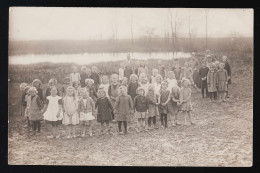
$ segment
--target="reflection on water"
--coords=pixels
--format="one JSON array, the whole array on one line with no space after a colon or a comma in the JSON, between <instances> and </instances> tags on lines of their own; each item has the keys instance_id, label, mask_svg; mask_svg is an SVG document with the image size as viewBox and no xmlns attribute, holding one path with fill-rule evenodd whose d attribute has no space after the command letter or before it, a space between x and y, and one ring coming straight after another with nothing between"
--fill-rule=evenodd
<instances>
[{"instance_id":1,"label":"reflection on water","mask_svg":"<svg viewBox=\"0 0 260 173\"><path fill-rule=\"evenodd\" d=\"M12 64L27 64L44 62L61 63L69 63L86 64L99 62L112 61L125 60L127 55L126 53L119 53L115 54L109 53L101 53L95 54L86 53L82 54L58 54L54 55L42 54L31 54L23 55L9 56L9 63ZM131 58L136 59L144 59L142 60L151 59L164 59L183 58L188 58L192 55L190 53L186 53L180 52L174 54L174 57L172 53L167 53L163 52L165 53L131 53Z\"/></svg>"}]
</instances>

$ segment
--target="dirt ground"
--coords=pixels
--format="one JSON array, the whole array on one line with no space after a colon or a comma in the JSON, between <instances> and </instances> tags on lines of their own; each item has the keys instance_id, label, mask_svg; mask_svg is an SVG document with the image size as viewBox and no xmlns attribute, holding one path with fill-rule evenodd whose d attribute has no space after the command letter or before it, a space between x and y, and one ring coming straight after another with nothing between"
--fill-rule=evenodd
<instances>
[{"instance_id":1,"label":"dirt ground","mask_svg":"<svg viewBox=\"0 0 260 173\"><path fill-rule=\"evenodd\" d=\"M161 128L157 130L146 132L137 133L133 131L133 124L130 128L130 133L126 135L119 135L116 133L113 135L99 135L100 131L100 125L96 124L94 128L94 136L91 137L70 139L47 139L46 135L51 132L45 127L42 128L42 135L31 137L23 126L25 122L19 115L15 115L15 108L19 107L19 101L13 101L15 93L10 94L8 147L8 163L18 165L99 165L122 166L252 166L252 153L253 111L253 90L252 77L239 78L234 75L230 90L231 96L226 103L210 103L208 98L203 100L200 93L193 92L192 97L194 110L193 113L196 124L189 126L184 126L170 127L166 129ZM9 91L15 90L19 85L13 83ZM114 132L117 128L117 124L112 124ZM159 117L156 121L160 124ZM63 137L65 132L62 128ZM80 133L79 126L77 132Z\"/></svg>"}]
</instances>

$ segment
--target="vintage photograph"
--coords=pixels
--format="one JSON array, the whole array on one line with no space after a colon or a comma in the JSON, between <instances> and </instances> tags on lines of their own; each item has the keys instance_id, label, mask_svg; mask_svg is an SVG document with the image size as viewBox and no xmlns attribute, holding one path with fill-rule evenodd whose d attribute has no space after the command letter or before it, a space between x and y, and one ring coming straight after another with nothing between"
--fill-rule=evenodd
<instances>
[{"instance_id":1,"label":"vintage photograph","mask_svg":"<svg viewBox=\"0 0 260 173\"><path fill-rule=\"evenodd\" d=\"M8 89L8 165L60 165L83 166L150 166L251 167L253 162L253 89L254 9L204 8L135 8L21 7L9 7Z\"/></svg>"}]
</instances>

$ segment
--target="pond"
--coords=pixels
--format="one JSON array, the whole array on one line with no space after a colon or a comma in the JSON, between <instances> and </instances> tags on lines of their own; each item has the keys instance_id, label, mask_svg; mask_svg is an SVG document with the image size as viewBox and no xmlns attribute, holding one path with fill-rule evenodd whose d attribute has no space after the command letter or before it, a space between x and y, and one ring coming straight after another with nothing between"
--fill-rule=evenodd
<instances>
[{"instance_id":1,"label":"pond","mask_svg":"<svg viewBox=\"0 0 260 173\"><path fill-rule=\"evenodd\" d=\"M115 54L109 53L83 53L81 54L33 54L19 55L9 56L9 64L28 64L45 62L58 63L67 63L86 64L102 62L111 61L125 60L127 56L127 53L119 53ZM164 59L183 58L187 58L191 57L191 53L178 52L173 55L172 52L154 53L143 53L135 52L130 54L133 59L145 60L148 59Z\"/></svg>"}]
</instances>

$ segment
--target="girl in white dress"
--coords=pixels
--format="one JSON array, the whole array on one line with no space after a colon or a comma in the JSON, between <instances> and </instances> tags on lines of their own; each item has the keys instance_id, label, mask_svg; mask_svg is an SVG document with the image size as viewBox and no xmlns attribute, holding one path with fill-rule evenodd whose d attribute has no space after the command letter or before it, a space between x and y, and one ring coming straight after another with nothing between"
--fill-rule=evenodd
<instances>
[{"instance_id":1,"label":"girl in white dress","mask_svg":"<svg viewBox=\"0 0 260 173\"><path fill-rule=\"evenodd\" d=\"M43 117L44 115L44 119L52 125L52 135L46 137L51 138L57 137L55 138L60 138L60 134L58 128L59 124L61 124L61 121L63 117L63 114L61 110L62 104L62 97L58 96L57 93L58 91L56 86L52 86L51 89L51 95L46 97L46 101L43 112L44 112Z\"/></svg>"},{"instance_id":2,"label":"girl in white dress","mask_svg":"<svg viewBox=\"0 0 260 173\"><path fill-rule=\"evenodd\" d=\"M167 90L172 91L172 88L178 85L178 83L175 77L175 75L173 71L168 71L167 76L168 87Z\"/></svg>"},{"instance_id":3,"label":"girl in white dress","mask_svg":"<svg viewBox=\"0 0 260 173\"><path fill-rule=\"evenodd\" d=\"M68 126L68 129L69 133L67 137L68 138L74 138L76 137L75 130L77 124L78 126L79 122L79 116L77 111L78 103L76 99L75 89L71 86L69 86L66 91L67 94L66 95L63 99L63 109L64 113L63 122L62 122L63 124ZM71 135L72 132L72 137Z\"/></svg>"},{"instance_id":4,"label":"girl in white dress","mask_svg":"<svg viewBox=\"0 0 260 173\"><path fill-rule=\"evenodd\" d=\"M145 91L145 96L148 92L148 90L149 84L147 75L144 73L140 73L139 80L140 81L140 85Z\"/></svg>"}]
</instances>

